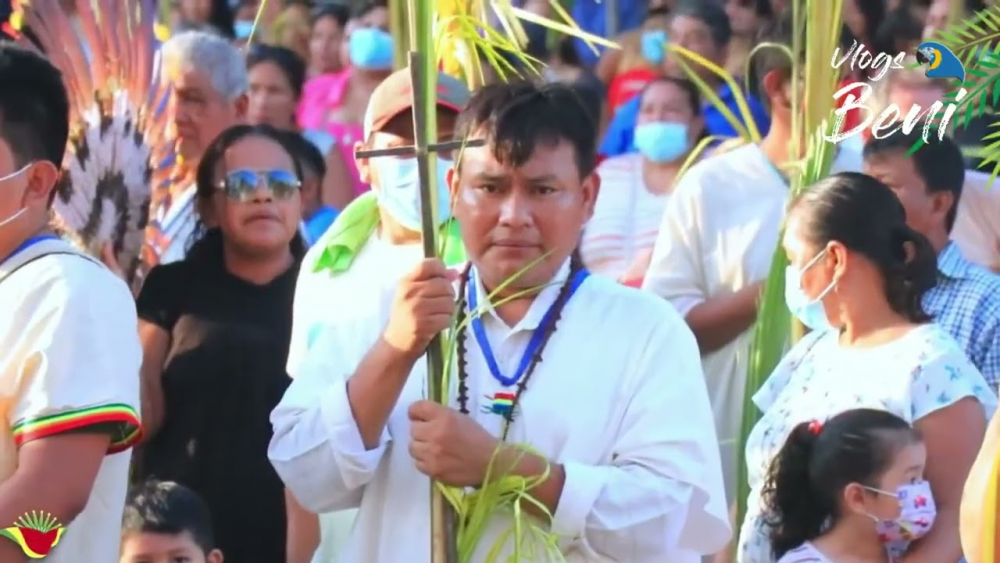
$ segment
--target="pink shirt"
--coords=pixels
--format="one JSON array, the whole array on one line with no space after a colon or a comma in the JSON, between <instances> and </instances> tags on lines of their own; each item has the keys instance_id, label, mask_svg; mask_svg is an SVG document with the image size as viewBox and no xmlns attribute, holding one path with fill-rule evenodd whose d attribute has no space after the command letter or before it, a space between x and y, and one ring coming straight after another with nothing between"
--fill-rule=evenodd
<instances>
[{"instance_id":1,"label":"pink shirt","mask_svg":"<svg viewBox=\"0 0 1000 563\"><path fill-rule=\"evenodd\" d=\"M363 140L363 127L359 124L339 123L328 120L330 112L341 105L350 77L350 68L339 73L327 74L311 79L305 84L301 101L297 113L298 124L303 131L311 129L325 131L333 137L335 146L339 148L353 181L353 194L358 195L367 191L370 187L361 181L354 157L354 143Z\"/></svg>"}]
</instances>

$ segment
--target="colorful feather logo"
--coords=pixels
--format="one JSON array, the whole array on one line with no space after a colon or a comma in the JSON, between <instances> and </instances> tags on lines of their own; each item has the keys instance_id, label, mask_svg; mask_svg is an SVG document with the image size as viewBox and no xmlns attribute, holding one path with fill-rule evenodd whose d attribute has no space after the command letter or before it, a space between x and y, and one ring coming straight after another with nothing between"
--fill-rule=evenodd
<instances>
[{"instance_id":1,"label":"colorful feather logo","mask_svg":"<svg viewBox=\"0 0 1000 563\"><path fill-rule=\"evenodd\" d=\"M55 517L48 513L34 511L21 517L13 526L0 530L0 535L17 543L28 557L34 559L41 559L48 555L59 541L65 531L65 527L59 524Z\"/></svg>"}]
</instances>

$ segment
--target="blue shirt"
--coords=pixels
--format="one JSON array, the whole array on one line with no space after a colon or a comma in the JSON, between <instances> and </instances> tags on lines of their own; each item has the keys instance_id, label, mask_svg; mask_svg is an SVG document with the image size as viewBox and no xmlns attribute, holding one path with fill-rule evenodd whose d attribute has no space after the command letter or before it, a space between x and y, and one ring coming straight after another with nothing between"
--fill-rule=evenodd
<instances>
[{"instance_id":1,"label":"blue shirt","mask_svg":"<svg viewBox=\"0 0 1000 563\"><path fill-rule=\"evenodd\" d=\"M616 110L598 150L603 156L608 157L637 152L633 142L634 130L640 107L640 96L637 95ZM707 134L724 137L737 137L737 132L718 109L708 101L701 106ZM743 93L750 111L761 135L766 135L770 125L770 118L762 103L750 93ZM733 93L726 84L717 93L719 98L744 126L746 125Z\"/></svg>"},{"instance_id":2,"label":"blue shirt","mask_svg":"<svg viewBox=\"0 0 1000 563\"><path fill-rule=\"evenodd\" d=\"M922 303L926 311L933 316L936 323L952 335L964 350L971 361L980 371L995 393L1000 382L1000 277L966 260L954 243L949 242L938 256L938 284L924 295Z\"/></svg>"},{"instance_id":3,"label":"blue shirt","mask_svg":"<svg viewBox=\"0 0 1000 563\"><path fill-rule=\"evenodd\" d=\"M312 247L333 223L340 212L334 208L329 206L322 206L310 217L302 222L302 233L306 243L307 247Z\"/></svg>"},{"instance_id":4,"label":"blue shirt","mask_svg":"<svg viewBox=\"0 0 1000 563\"><path fill-rule=\"evenodd\" d=\"M571 12L572 19L584 31L596 36L612 39L614 37L608 37L606 15L607 11L606 0L577 0ZM645 2L641 0L617 0L618 20L617 35L641 26L646 16ZM592 45L597 51L597 55L587 43L581 39L573 39L580 61L586 66L593 66L605 48L598 45Z\"/></svg>"}]
</instances>

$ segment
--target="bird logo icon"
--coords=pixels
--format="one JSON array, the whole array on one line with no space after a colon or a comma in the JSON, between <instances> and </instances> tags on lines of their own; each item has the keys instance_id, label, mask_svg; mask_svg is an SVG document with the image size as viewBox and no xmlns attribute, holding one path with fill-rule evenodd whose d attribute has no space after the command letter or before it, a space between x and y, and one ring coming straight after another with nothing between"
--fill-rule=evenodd
<instances>
[{"instance_id":1,"label":"bird logo icon","mask_svg":"<svg viewBox=\"0 0 1000 563\"><path fill-rule=\"evenodd\" d=\"M925 75L929 78L954 78L964 82L966 73L963 65L958 58L949 48L938 42L927 41L920 44L917 48L916 58L921 65L926 67Z\"/></svg>"},{"instance_id":2,"label":"bird logo icon","mask_svg":"<svg viewBox=\"0 0 1000 563\"><path fill-rule=\"evenodd\" d=\"M20 518L13 526L0 530L0 535L13 541L19 545L24 553L31 559L41 559L47 556L59 541L65 531L65 527L61 525L52 515L45 513L32 512Z\"/></svg>"}]
</instances>

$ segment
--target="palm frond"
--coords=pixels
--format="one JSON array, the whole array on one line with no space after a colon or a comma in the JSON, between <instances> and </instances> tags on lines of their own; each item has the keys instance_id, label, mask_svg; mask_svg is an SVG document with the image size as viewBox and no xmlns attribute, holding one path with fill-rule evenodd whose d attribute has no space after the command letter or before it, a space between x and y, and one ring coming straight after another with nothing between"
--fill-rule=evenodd
<instances>
[{"instance_id":1,"label":"palm frond","mask_svg":"<svg viewBox=\"0 0 1000 563\"><path fill-rule=\"evenodd\" d=\"M839 74L830 63L840 40L842 0L804 0L792 3L793 39L789 55L804 53L802 59L792 57L792 139L790 146L792 155L805 155L792 166L789 175L790 197L794 197L828 174L833 160L835 147L824 139L825 135L834 132L830 126ZM750 492L747 478L746 447L750 432L761 416L752 398L771 374L790 344L801 334L801 327L793 321L784 300L786 257L779 244L775 250L760 302L748 356L749 363L743 400L742 421L738 451L737 512L737 523L742 522L746 512L746 501Z\"/></svg>"}]
</instances>

